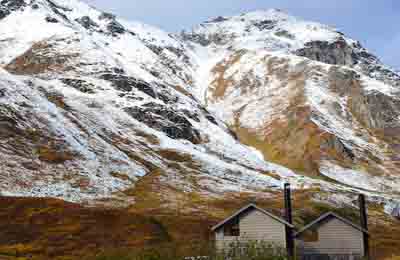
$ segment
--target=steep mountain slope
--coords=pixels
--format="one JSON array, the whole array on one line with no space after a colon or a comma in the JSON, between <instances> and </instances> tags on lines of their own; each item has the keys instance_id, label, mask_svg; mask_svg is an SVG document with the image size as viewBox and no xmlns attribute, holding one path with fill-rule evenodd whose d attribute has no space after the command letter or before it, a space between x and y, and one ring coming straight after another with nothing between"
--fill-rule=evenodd
<instances>
[{"instance_id":1,"label":"steep mountain slope","mask_svg":"<svg viewBox=\"0 0 400 260\"><path fill-rule=\"evenodd\" d=\"M400 132L400 78L395 72L385 66L373 55L363 48L361 44L326 26L294 18L278 10L271 10L244 14L236 17L220 17L202 24L189 33L184 33L181 37L192 43L192 47L220 58L212 64L199 64L207 69L199 78L198 86L202 91L198 97L203 100L207 107L225 121L238 136L240 141L261 151L266 159L283 165L299 173L311 176L325 176L337 182L367 190L398 192L399 184L399 172L398 143Z\"/></svg>"},{"instance_id":2,"label":"steep mountain slope","mask_svg":"<svg viewBox=\"0 0 400 260\"><path fill-rule=\"evenodd\" d=\"M388 211L394 205L400 183L396 153L400 121L399 94L399 76L383 65L356 42L325 26L296 19L276 10L251 13L229 18L221 17L205 23L189 33L173 35L143 24L123 21L110 14L99 11L77 0L60 1L42 0L5 0L0 2L0 150L0 195L49 196L79 202L117 201L123 204L134 204L144 195L139 191L147 189L167 202L178 200L180 194L194 194L203 198L220 198L231 193L247 193L261 197L270 196L288 180L296 188L319 188L316 199L327 197L334 203L352 204L353 195L362 189L369 193L371 200L384 203Z\"/></svg>"},{"instance_id":3,"label":"steep mountain slope","mask_svg":"<svg viewBox=\"0 0 400 260\"><path fill-rule=\"evenodd\" d=\"M1 165L1 191L3 195L46 196L59 197L75 201L124 196L121 192L129 188L144 175L153 175L180 190L212 194L228 191L254 191L280 187L280 180L270 176L270 172L279 169L283 176L296 177L291 171L259 159L258 154L249 148L240 144L222 122L209 113L190 93L191 69L184 45L167 34L148 26L119 21L113 15L102 13L78 1L57 2L44 1L6 1L10 4L24 3L1 20L1 82Z\"/></svg>"}]
</instances>

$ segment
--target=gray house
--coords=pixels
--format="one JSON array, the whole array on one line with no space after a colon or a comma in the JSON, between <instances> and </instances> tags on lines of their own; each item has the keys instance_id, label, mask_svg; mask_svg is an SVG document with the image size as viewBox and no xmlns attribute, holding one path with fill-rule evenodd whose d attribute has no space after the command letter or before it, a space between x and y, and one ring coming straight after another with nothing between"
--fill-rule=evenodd
<instances>
[{"instance_id":1,"label":"gray house","mask_svg":"<svg viewBox=\"0 0 400 260\"><path fill-rule=\"evenodd\" d=\"M229 249L231 244L237 242L262 241L274 244L286 249L288 257L291 258L296 254L299 256L307 256L303 259L353 259L370 258L369 251L369 239L367 213L366 209L365 196L361 194L359 195L360 217L361 226L358 225L332 212L326 213L304 227L294 234L294 227L292 224L292 211L289 185L285 183L285 216L286 220L260 208L253 204L246 206L212 228L215 235L216 248L219 250ZM297 249L295 253L295 246Z\"/></svg>"},{"instance_id":2,"label":"gray house","mask_svg":"<svg viewBox=\"0 0 400 260\"><path fill-rule=\"evenodd\" d=\"M365 257L364 235L368 235L368 231L350 221L335 214L335 213L330 212L323 215L303 228L295 234L298 251L303 254L326 255L352 255L356 257Z\"/></svg>"},{"instance_id":3,"label":"gray house","mask_svg":"<svg viewBox=\"0 0 400 260\"><path fill-rule=\"evenodd\" d=\"M260 208L253 204L249 204L218 224L211 229L215 233L216 248L220 250L227 249L235 241L245 242L257 240L275 244L281 246L282 248L286 248L287 242L287 238L286 231L287 227L293 230L294 226L283 219L271 213Z\"/></svg>"}]
</instances>

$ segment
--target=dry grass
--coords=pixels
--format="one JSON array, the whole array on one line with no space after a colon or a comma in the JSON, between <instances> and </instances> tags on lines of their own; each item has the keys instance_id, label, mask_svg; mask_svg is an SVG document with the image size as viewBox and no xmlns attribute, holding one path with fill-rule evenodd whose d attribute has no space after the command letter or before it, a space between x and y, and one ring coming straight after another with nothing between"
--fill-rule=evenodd
<instances>
[{"instance_id":1,"label":"dry grass","mask_svg":"<svg viewBox=\"0 0 400 260\"><path fill-rule=\"evenodd\" d=\"M11 73L22 75L29 75L40 74L49 71L58 71L65 70L68 68L66 66L67 62L79 56L77 53L65 54L59 54L55 55L52 52L52 46L46 42L43 41L33 44L31 48L23 54L12 61L4 68Z\"/></svg>"},{"instance_id":2,"label":"dry grass","mask_svg":"<svg viewBox=\"0 0 400 260\"><path fill-rule=\"evenodd\" d=\"M175 90L188 97L194 100L195 100L194 96L188 91L186 89L179 85L171 85Z\"/></svg>"},{"instance_id":3,"label":"dry grass","mask_svg":"<svg viewBox=\"0 0 400 260\"><path fill-rule=\"evenodd\" d=\"M31 255L41 260L46 259L76 259L104 252L114 251L133 250L143 248L157 248L161 246L175 246L182 254L193 253L193 245L212 242L211 227L248 203L254 201L260 206L277 215L282 215L283 201L281 192L271 192L264 198L255 199L254 194L243 193L227 194L225 198L212 199L194 194L186 194L173 189L160 181L161 172L153 172L141 180L132 190L128 191L126 195L135 198L136 204L126 209L84 208L78 205L51 199L32 199L0 198L0 228L2 232L0 239L0 253L16 254L17 250L21 257ZM377 259L384 259L393 255L400 255L400 227L399 222L386 217L381 212L382 208L377 205L369 205L372 248L379 254ZM351 208L334 208L325 204L313 202L311 198L315 194L321 192L317 189L297 191L293 193L294 219L297 226L301 227L327 211L334 211L344 217L357 221L357 211Z\"/></svg>"},{"instance_id":4,"label":"dry grass","mask_svg":"<svg viewBox=\"0 0 400 260\"><path fill-rule=\"evenodd\" d=\"M228 60L221 62L214 67L212 71L213 74L216 75L216 79L211 83L209 92L210 91L212 95L212 100L216 100L219 98L223 97L226 92L227 88L232 85L233 81L232 79L226 79L225 77L225 73L230 67L239 62L242 57L245 53L245 51L240 51L231 56Z\"/></svg>"},{"instance_id":5,"label":"dry grass","mask_svg":"<svg viewBox=\"0 0 400 260\"><path fill-rule=\"evenodd\" d=\"M134 248L152 244L165 237L164 230L150 217L138 215L124 210L86 208L73 204L51 199L31 199L1 198L0 225L2 232L0 239L0 254L18 255L22 257L36 256L40 259L62 259L66 256L77 258L84 255L97 252L103 248L114 247L130 247Z\"/></svg>"},{"instance_id":6,"label":"dry grass","mask_svg":"<svg viewBox=\"0 0 400 260\"><path fill-rule=\"evenodd\" d=\"M400 256L392 256L385 259L386 260L400 260Z\"/></svg>"}]
</instances>

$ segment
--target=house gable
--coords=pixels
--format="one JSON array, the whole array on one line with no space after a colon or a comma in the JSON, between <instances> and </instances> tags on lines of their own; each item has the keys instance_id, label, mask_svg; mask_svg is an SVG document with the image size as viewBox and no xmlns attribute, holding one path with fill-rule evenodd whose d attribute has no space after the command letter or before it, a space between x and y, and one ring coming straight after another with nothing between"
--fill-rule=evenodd
<instances>
[{"instance_id":1,"label":"house gable","mask_svg":"<svg viewBox=\"0 0 400 260\"><path fill-rule=\"evenodd\" d=\"M226 247L231 243L235 241L240 241L242 242L255 240L278 245L284 247L286 246L286 238L285 227L288 226L293 228L293 226L284 220L264 210L259 208L253 204L250 204L223 221L212 228L216 235L217 248L222 248ZM239 236L231 236L232 232L226 230L237 224L239 228Z\"/></svg>"},{"instance_id":2,"label":"house gable","mask_svg":"<svg viewBox=\"0 0 400 260\"><path fill-rule=\"evenodd\" d=\"M332 213L327 213L311 223L301 230L296 234L298 245L302 250L309 253L336 254L356 254L362 256L363 254L363 234L365 231L360 227L351 222ZM306 239L308 235L307 232L316 232L315 240L310 240Z\"/></svg>"},{"instance_id":3,"label":"house gable","mask_svg":"<svg viewBox=\"0 0 400 260\"><path fill-rule=\"evenodd\" d=\"M276 244L280 246L286 246L286 241L285 224L257 210L252 210L242 215L239 222L240 230L240 235L242 239L249 240L266 241L264 242Z\"/></svg>"},{"instance_id":4,"label":"house gable","mask_svg":"<svg viewBox=\"0 0 400 260\"><path fill-rule=\"evenodd\" d=\"M283 219L271 213L260 208L253 204L249 204L236 212L232 215L219 223L213 227L212 226L212 231L216 231L221 228L226 224L230 222L233 219L247 212L255 210L260 212L274 219L279 222L292 228L294 228L294 226Z\"/></svg>"},{"instance_id":5,"label":"house gable","mask_svg":"<svg viewBox=\"0 0 400 260\"><path fill-rule=\"evenodd\" d=\"M351 221L341 217L336 214L332 212L329 212L321 216L315 220L304 227L296 233L296 236L299 236L304 232L310 229L314 229L325 222L333 218L338 220L351 227L367 234L368 234L368 231L357 225L352 222Z\"/></svg>"}]
</instances>

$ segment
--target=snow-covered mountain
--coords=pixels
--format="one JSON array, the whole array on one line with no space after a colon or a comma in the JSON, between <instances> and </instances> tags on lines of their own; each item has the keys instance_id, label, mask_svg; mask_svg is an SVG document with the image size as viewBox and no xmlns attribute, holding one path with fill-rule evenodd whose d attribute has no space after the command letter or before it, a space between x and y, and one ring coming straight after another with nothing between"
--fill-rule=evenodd
<instances>
[{"instance_id":1,"label":"snow-covered mountain","mask_svg":"<svg viewBox=\"0 0 400 260\"><path fill-rule=\"evenodd\" d=\"M334 202L350 204L355 193L361 190L368 193L371 199L385 203L389 211L399 197L400 177L399 173L400 105L400 76L384 65L357 42L330 27L292 17L279 10L259 11L232 17L218 17L180 34L169 34L151 26L122 20L111 14L102 12L76 0L2 0L0 7L0 195L51 196L77 202L107 200L134 203L137 197L127 196L126 191L135 188L138 182L150 179L163 187L148 185L168 201L176 191L210 197L227 196L231 191L262 196L281 188L284 182L290 182L297 189L320 188L319 200L324 195Z\"/></svg>"}]
</instances>

